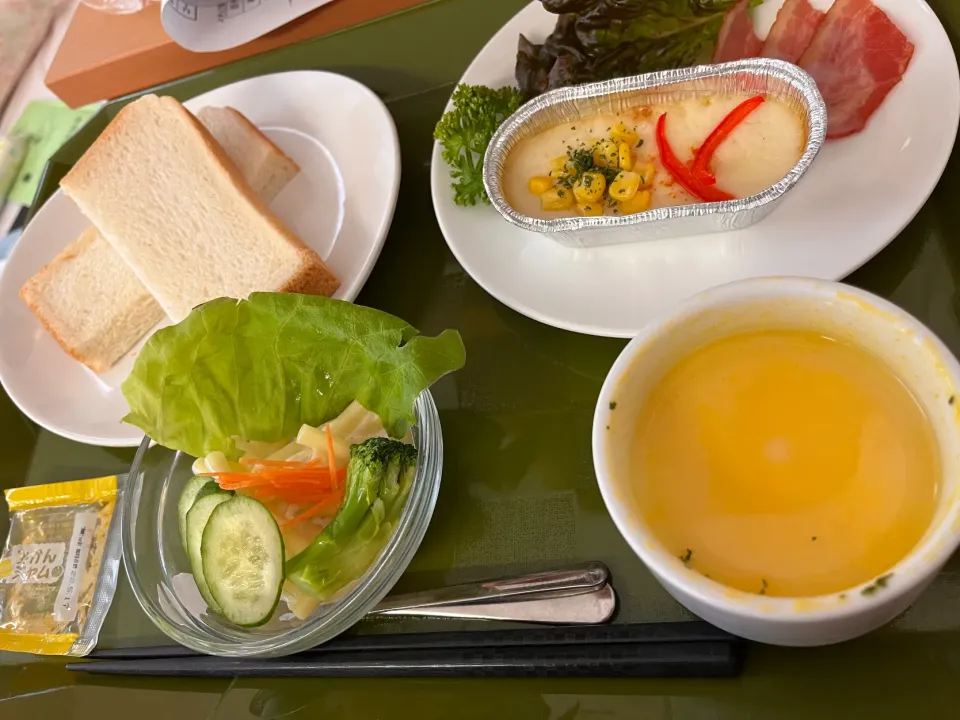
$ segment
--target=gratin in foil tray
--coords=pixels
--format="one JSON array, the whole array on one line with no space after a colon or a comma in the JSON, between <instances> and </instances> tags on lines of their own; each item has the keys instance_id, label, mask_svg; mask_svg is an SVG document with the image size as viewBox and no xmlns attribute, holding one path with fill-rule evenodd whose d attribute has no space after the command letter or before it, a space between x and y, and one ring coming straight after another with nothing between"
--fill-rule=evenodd
<instances>
[{"instance_id":1,"label":"gratin in foil tray","mask_svg":"<svg viewBox=\"0 0 960 720\"><path fill-rule=\"evenodd\" d=\"M797 66L779 60L762 58L665 71L552 90L529 101L503 123L492 139L484 158L483 181L491 202L504 218L520 228L545 235L566 246L592 247L742 229L757 222L769 214L809 168L824 143L827 122L825 105L812 77ZM753 196L728 201L655 208L638 214L538 219L513 210L503 195L501 184L506 159L516 143L559 124L589 118L599 114L623 112L634 106L675 102L694 97L714 96L739 92L777 98L796 110L805 119L807 140L800 160L778 183Z\"/></svg>"}]
</instances>

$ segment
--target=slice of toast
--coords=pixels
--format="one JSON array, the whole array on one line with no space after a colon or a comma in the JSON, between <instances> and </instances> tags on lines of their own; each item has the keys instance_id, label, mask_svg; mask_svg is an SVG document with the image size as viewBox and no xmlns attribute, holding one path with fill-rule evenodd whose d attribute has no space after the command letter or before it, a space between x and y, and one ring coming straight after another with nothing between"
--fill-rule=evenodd
<instances>
[{"instance_id":1,"label":"slice of toast","mask_svg":"<svg viewBox=\"0 0 960 720\"><path fill-rule=\"evenodd\" d=\"M140 338L165 317L164 310L113 247L91 226L23 286L20 295L65 351L98 373L110 368L137 343ZM239 112L231 108L208 108L200 110L198 117L235 163L246 181L265 203L269 204L299 171L298 166Z\"/></svg>"},{"instance_id":2,"label":"slice of toast","mask_svg":"<svg viewBox=\"0 0 960 720\"><path fill-rule=\"evenodd\" d=\"M196 116L212 135L235 165L256 195L268 206L271 202L299 171L297 164L263 134L241 112L229 107L205 107L197 112Z\"/></svg>"},{"instance_id":3,"label":"slice of toast","mask_svg":"<svg viewBox=\"0 0 960 720\"><path fill-rule=\"evenodd\" d=\"M242 298L255 291L294 292L331 295L340 284L333 272L280 221L243 181L238 170L207 130L174 98L146 95L126 106L61 181L61 186L129 265L175 323L185 318L194 307L217 296Z\"/></svg>"},{"instance_id":4,"label":"slice of toast","mask_svg":"<svg viewBox=\"0 0 960 720\"><path fill-rule=\"evenodd\" d=\"M66 352L96 372L105 372L147 332L164 318L164 312L119 255L100 235L94 226L89 226L78 239L70 243L55 259L27 281L20 292L22 298Z\"/></svg>"}]
</instances>

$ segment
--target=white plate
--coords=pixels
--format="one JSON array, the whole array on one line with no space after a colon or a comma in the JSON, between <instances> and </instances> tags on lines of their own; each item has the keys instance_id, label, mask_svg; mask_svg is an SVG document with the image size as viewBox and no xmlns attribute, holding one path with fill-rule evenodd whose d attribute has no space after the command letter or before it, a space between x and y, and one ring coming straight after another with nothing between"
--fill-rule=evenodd
<instances>
[{"instance_id":1,"label":"white plate","mask_svg":"<svg viewBox=\"0 0 960 720\"><path fill-rule=\"evenodd\" d=\"M399 143L392 117L377 96L363 85L341 75L311 70L256 77L225 86L191 99L184 104L194 112L205 106L230 106L238 109L299 164L301 171L270 206L312 249L325 259L342 282L335 298L355 300L379 255L394 213L400 177ZM17 295L22 284L89 225L74 203L58 190L43 206L19 239L0 277L0 380L9 396L27 416L46 429L76 441L105 446L138 446L143 432L120 421L129 409L118 387L132 367L137 348L105 374L99 376L63 352Z\"/></svg>"},{"instance_id":2,"label":"white plate","mask_svg":"<svg viewBox=\"0 0 960 720\"><path fill-rule=\"evenodd\" d=\"M441 228L454 255L470 275L494 297L519 312L552 326L595 335L631 337L653 318L697 292L737 279L773 275L800 275L832 280L842 278L866 262L898 235L930 196L949 158L960 117L960 84L954 53L943 27L923 0L874 0L917 46L904 77L859 135L828 142L805 177L770 216L756 225L741 231L586 250L565 248L540 235L514 228L489 206L462 208L453 204L448 169L435 146L431 174L434 208ZM556 18L534 1L506 24L480 52L460 82L498 87L513 83L517 37L520 33L539 43L552 31ZM767 0L755 13L757 30L765 36L783 0ZM831 2L815 2L821 9Z\"/></svg>"}]
</instances>

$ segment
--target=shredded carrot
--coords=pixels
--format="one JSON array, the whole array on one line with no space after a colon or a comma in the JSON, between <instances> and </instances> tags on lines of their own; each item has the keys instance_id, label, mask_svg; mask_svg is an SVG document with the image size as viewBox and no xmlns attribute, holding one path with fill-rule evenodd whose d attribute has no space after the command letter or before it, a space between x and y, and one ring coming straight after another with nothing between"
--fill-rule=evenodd
<instances>
[{"instance_id":1,"label":"shredded carrot","mask_svg":"<svg viewBox=\"0 0 960 720\"><path fill-rule=\"evenodd\" d=\"M331 498L327 497L314 495L302 495L296 494L278 493L270 496L285 503L296 505L310 505L323 502L329 502Z\"/></svg>"},{"instance_id":2,"label":"shredded carrot","mask_svg":"<svg viewBox=\"0 0 960 720\"><path fill-rule=\"evenodd\" d=\"M292 470L283 470L281 471L265 469L252 473L272 481L285 482L289 481L293 482L304 479L314 481L324 480L330 482L329 472L324 468L320 469L315 469L298 471Z\"/></svg>"},{"instance_id":3,"label":"shredded carrot","mask_svg":"<svg viewBox=\"0 0 960 720\"><path fill-rule=\"evenodd\" d=\"M280 529L284 530L312 517L318 514L331 504L328 498L327 500L322 500L305 511L290 519L280 524Z\"/></svg>"},{"instance_id":4,"label":"shredded carrot","mask_svg":"<svg viewBox=\"0 0 960 720\"><path fill-rule=\"evenodd\" d=\"M242 458L240 461L241 464L249 466L259 466L275 468L303 469L316 467L320 465L321 460L319 458L306 462L267 460L248 458Z\"/></svg>"},{"instance_id":5,"label":"shredded carrot","mask_svg":"<svg viewBox=\"0 0 960 720\"><path fill-rule=\"evenodd\" d=\"M202 476L209 476L217 478L221 485L224 484L243 483L255 480L266 482L283 483L294 482L331 483L329 471L325 468L313 468L305 470L286 470L267 469L245 473L206 473Z\"/></svg>"},{"instance_id":6,"label":"shredded carrot","mask_svg":"<svg viewBox=\"0 0 960 720\"><path fill-rule=\"evenodd\" d=\"M327 488L321 489L299 485L285 485L259 484L242 486L234 485L221 485L222 489L226 490L258 492L273 496L281 496L295 502L298 498L314 499L318 500L336 495L337 491Z\"/></svg>"},{"instance_id":7,"label":"shredded carrot","mask_svg":"<svg viewBox=\"0 0 960 720\"><path fill-rule=\"evenodd\" d=\"M305 493L299 490L292 490L285 488L270 487L246 488L236 490L241 493L262 501L275 499L292 504L314 504L320 502L327 502L337 498L327 493Z\"/></svg>"},{"instance_id":8,"label":"shredded carrot","mask_svg":"<svg viewBox=\"0 0 960 720\"><path fill-rule=\"evenodd\" d=\"M265 500L276 496L275 492L271 489L267 488L253 488L251 489L246 489L245 494L249 495L249 496L259 500Z\"/></svg>"},{"instance_id":9,"label":"shredded carrot","mask_svg":"<svg viewBox=\"0 0 960 720\"><path fill-rule=\"evenodd\" d=\"M259 477L273 479L294 479L300 477L306 477L312 479L325 479L329 480L329 471L323 468L299 471L293 470L252 470L249 472L228 472L206 473L199 475L203 477L212 477L222 479L228 482L247 480L253 477Z\"/></svg>"},{"instance_id":10,"label":"shredded carrot","mask_svg":"<svg viewBox=\"0 0 960 720\"><path fill-rule=\"evenodd\" d=\"M218 477L217 480L220 485L229 489L236 489L244 487L253 487L271 485L270 479L260 477L252 473L245 478L232 476L230 477Z\"/></svg>"},{"instance_id":11,"label":"shredded carrot","mask_svg":"<svg viewBox=\"0 0 960 720\"><path fill-rule=\"evenodd\" d=\"M270 479L271 483L277 486L288 487L300 487L306 490L320 490L331 491L337 489L334 483L329 477L323 476L304 476L295 478Z\"/></svg>"},{"instance_id":12,"label":"shredded carrot","mask_svg":"<svg viewBox=\"0 0 960 720\"><path fill-rule=\"evenodd\" d=\"M342 501L344 480L347 468L337 468L331 431L327 428L327 446L328 452L327 467L322 466L323 459L319 458L306 462L268 461L245 459L240 461L251 468L249 472L213 472L200 474L205 477L214 477L221 489L239 491L259 499L274 498L293 504L339 505Z\"/></svg>"},{"instance_id":13,"label":"shredded carrot","mask_svg":"<svg viewBox=\"0 0 960 720\"><path fill-rule=\"evenodd\" d=\"M337 476L337 472L335 452L335 448L332 433L329 423L326 426L326 442L328 454L328 470L333 479L333 484L335 488L339 488L339 479Z\"/></svg>"}]
</instances>

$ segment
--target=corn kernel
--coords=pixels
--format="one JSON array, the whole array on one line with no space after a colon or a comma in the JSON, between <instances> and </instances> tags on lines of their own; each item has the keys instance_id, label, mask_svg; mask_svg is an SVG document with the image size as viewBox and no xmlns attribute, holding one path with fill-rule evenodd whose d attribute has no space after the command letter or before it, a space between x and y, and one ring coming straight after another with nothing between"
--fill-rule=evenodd
<instances>
[{"instance_id":1,"label":"corn kernel","mask_svg":"<svg viewBox=\"0 0 960 720\"><path fill-rule=\"evenodd\" d=\"M528 188L531 193L538 195L540 195L546 192L554 186L554 180L552 177L544 176L533 176L528 182Z\"/></svg>"},{"instance_id":2,"label":"corn kernel","mask_svg":"<svg viewBox=\"0 0 960 720\"><path fill-rule=\"evenodd\" d=\"M585 172L575 184L573 190L574 195L579 204L583 204L601 201L606 187L606 180L603 174L598 172Z\"/></svg>"},{"instance_id":3,"label":"corn kernel","mask_svg":"<svg viewBox=\"0 0 960 720\"><path fill-rule=\"evenodd\" d=\"M616 169L619 167L619 162L617 144L611 140L600 140L593 149L593 161L595 166Z\"/></svg>"},{"instance_id":4,"label":"corn kernel","mask_svg":"<svg viewBox=\"0 0 960 720\"><path fill-rule=\"evenodd\" d=\"M621 171L610 185L609 194L612 199L619 201L624 201L632 199L636 194L640 185L640 177L637 173L626 171Z\"/></svg>"},{"instance_id":5,"label":"corn kernel","mask_svg":"<svg viewBox=\"0 0 960 720\"><path fill-rule=\"evenodd\" d=\"M569 209L573 207L574 201L572 192L568 188L554 187L540 195L542 211L560 211Z\"/></svg>"},{"instance_id":6,"label":"corn kernel","mask_svg":"<svg viewBox=\"0 0 960 720\"><path fill-rule=\"evenodd\" d=\"M635 166L633 171L640 176L640 180L639 189L647 189L652 187L657 169L653 163L646 163Z\"/></svg>"},{"instance_id":7,"label":"corn kernel","mask_svg":"<svg viewBox=\"0 0 960 720\"><path fill-rule=\"evenodd\" d=\"M581 215L588 216L598 216L603 215L603 202L592 202L584 204L580 203L577 207Z\"/></svg>"},{"instance_id":8,"label":"corn kernel","mask_svg":"<svg viewBox=\"0 0 960 720\"><path fill-rule=\"evenodd\" d=\"M642 190L635 193L631 199L619 202L619 207L621 214L631 214L643 212L650 209L652 199L650 190Z\"/></svg>"},{"instance_id":9,"label":"corn kernel","mask_svg":"<svg viewBox=\"0 0 960 720\"><path fill-rule=\"evenodd\" d=\"M621 122L614 126L611 133L612 138L618 143L622 142L628 144L629 147L635 147L639 140L639 135L628 128Z\"/></svg>"},{"instance_id":10,"label":"corn kernel","mask_svg":"<svg viewBox=\"0 0 960 720\"><path fill-rule=\"evenodd\" d=\"M633 159L631 146L624 142L620 142L618 145L618 150L619 168L622 170L631 170L633 165Z\"/></svg>"}]
</instances>

